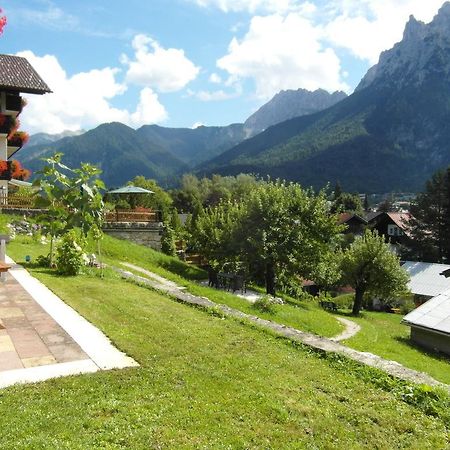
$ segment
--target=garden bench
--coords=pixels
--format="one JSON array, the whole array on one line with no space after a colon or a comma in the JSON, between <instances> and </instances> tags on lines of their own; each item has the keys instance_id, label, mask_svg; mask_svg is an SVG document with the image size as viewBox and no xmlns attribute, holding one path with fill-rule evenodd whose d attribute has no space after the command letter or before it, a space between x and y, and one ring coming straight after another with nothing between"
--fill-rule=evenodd
<instances>
[{"instance_id":1,"label":"garden bench","mask_svg":"<svg viewBox=\"0 0 450 450\"><path fill-rule=\"evenodd\" d=\"M336 303L335 303L331 301L320 301L319 303L322 308L326 310L331 311L337 312L338 310Z\"/></svg>"}]
</instances>

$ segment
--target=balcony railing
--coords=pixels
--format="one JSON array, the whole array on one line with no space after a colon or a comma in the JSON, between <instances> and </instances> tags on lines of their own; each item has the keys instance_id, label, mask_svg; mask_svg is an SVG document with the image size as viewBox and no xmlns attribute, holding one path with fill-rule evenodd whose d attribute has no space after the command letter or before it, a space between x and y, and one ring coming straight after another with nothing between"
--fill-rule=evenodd
<instances>
[{"instance_id":1,"label":"balcony railing","mask_svg":"<svg viewBox=\"0 0 450 450\"><path fill-rule=\"evenodd\" d=\"M150 211L146 212L123 210L117 210L106 214L106 222L139 222L156 223L162 221L162 216L161 211Z\"/></svg>"},{"instance_id":2,"label":"balcony railing","mask_svg":"<svg viewBox=\"0 0 450 450\"><path fill-rule=\"evenodd\" d=\"M0 192L0 207L16 208L35 209L35 198L29 195L15 194L8 193L8 195Z\"/></svg>"}]
</instances>

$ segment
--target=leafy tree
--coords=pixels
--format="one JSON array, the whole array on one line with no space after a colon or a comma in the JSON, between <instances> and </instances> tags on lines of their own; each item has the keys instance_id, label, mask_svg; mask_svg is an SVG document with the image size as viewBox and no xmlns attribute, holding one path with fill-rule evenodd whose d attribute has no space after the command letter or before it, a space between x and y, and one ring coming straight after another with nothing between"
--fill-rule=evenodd
<instances>
[{"instance_id":1,"label":"leafy tree","mask_svg":"<svg viewBox=\"0 0 450 450\"><path fill-rule=\"evenodd\" d=\"M343 193L341 185L339 181L337 181L334 190L334 200L337 200L342 194Z\"/></svg>"},{"instance_id":2,"label":"leafy tree","mask_svg":"<svg viewBox=\"0 0 450 450\"><path fill-rule=\"evenodd\" d=\"M38 206L46 208L46 212L38 216L38 221L50 235L51 239L50 252L50 264L54 265L54 241L56 237L60 236L77 227L85 237L91 233L97 242L100 255L100 240L102 236L102 227L104 219L104 205L101 192L104 188L104 184L98 177L101 171L90 164L82 163L80 168L72 169L61 163L62 153L57 153L44 161L48 164L39 172L40 176L33 184L40 187L40 197L37 201Z\"/></svg>"},{"instance_id":3,"label":"leafy tree","mask_svg":"<svg viewBox=\"0 0 450 450\"><path fill-rule=\"evenodd\" d=\"M170 195L158 185L156 181L151 179L147 179L143 176L136 176L129 184L153 191L153 194L138 194L133 197L135 197L134 202L136 206L148 207L162 212L162 215L164 220L169 217L169 214L172 207L173 201Z\"/></svg>"},{"instance_id":4,"label":"leafy tree","mask_svg":"<svg viewBox=\"0 0 450 450\"><path fill-rule=\"evenodd\" d=\"M362 213L362 206L361 201L358 195L344 192L339 195L334 201L332 208L333 212L349 212Z\"/></svg>"},{"instance_id":5,"label":"leafy tree","mask_svg":"<svg viewBox=\"0 0 450 450\"><path fill-rule=\"evenodd\" d=\"M401 268L399 259L395 254L390 251L388 244L385 243L383 236L379 236L376 231L367 230L362 237L358 237L348 249L343 252L341 262L342 282L351 286L355 289L355 297L352 311L353 315L358 315L363 305L363 299L365 294L376 296L388 299L399 297L407 291L407 284L409 277L406 271Z\"/></svg>"},{"instance_id":6,"label":"leafy tree","mask_svg":"<svg viewBox=\"0 0 450 450\"><path fill-rule=\"evenodd\" d=\"M369 209L369 205L370 207L369 202L368 195L366 194L365 193L364 202L364 211L368 211Z\"/></svg>"},{"instance_id":7,"label":"leafy tree","mask_svg":"<svg viewBox=\"0 0 450 450\"><path fill-rule=\"evenodd\" d=\"M61 170L70 170L60 162L62 154L59 153L45 160L47 164L38 173L40 176L32 184L40 188L40 196L36 202L37 207L46 208L46 212L37 217L37 222L40 223L44 230L50 237L50 266L54 267L54 245L55 239L63 234L67 228L69 216L69 212L65 206L64 196L70 187L70 178Z\"/></svg>"},{"instance_id":8,"label":"leafy tree","mask_svg":"<svg viewBox=\"0 0 450 450\"><path fill-rule=\"evenodd\" d=\"M410 228L411 238L410 251L413 257L424 261L435 262L439 262L450 261L450 167L446 170L437 171L426 184L425 191L419 194L411 205L410 210L412 217L408 224Z\"/></svg>"},{"instance_id":9,"label":"leafy tree","mask_svg":"<svg viewBox=\"0 0 450 450\"><path fill-rule=\"evenodd\" d=\"M164 228L161 240L161 248L162 252L168 255L172 256L176 256L175 233L173 229L169 223L165 221Z\"/></svg>"},{"instance_id":10,"label":"leafy tree","mask_svg":"<svg viewBox=\"0 0 450 450\"><path fill-rule=\"evenodd\" d=\"M277 181L261 183L246 196L242 202L224 202L213 208L209 208L201 212L196 221L196 230L193 235L199 250L207 257L219 263L228 262L243 262L248 270L257 280L263 274L267 294L275 295L276 278L282 274L292 276L297 275L314 279L322 262L329 254L340 230L335 217L329 214L327 202L323 191L318 195L303 190L298 184Z\"/></svg>"},{"instance_id":11,"label":"leafy tree","mask_svg":"<svg viewBox=\"0 0 450 450\"><path fill-rule=\"evenodd\" d=\"M394 210L393 201L392 197L390 196L388 197L386 197L379 205L377 209L378 212L391 212Z\"/></svg>"}]
</instances>

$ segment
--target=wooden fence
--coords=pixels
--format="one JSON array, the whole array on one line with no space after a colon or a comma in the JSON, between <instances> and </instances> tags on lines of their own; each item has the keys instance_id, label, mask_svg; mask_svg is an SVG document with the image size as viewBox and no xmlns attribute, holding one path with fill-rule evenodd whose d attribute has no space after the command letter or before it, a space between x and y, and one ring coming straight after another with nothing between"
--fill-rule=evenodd
<instances>
[{"instance_id":1,"label":"wooden fence","mask_svg":"<svg viewBox=\"0 0 450 450\"><path fill-rule=\"evenodd\" d=\"M126 210L117 210L106 214L106 222L145 222L154 223L162 221L162 216L160 211L139 212Z\"/></svg>"},{"instance_id":2,"label":"wooden fence","mask_svg":"<svg viewBox=\"0 0 450 450\"><path fill-rule=\"evenodd\" d=\"M0 207L17 208L35 209L35 200L36 200L34 196L19 194L13 194L9 193L8 195L0 194Z\"/></svg>"}]
</instances>

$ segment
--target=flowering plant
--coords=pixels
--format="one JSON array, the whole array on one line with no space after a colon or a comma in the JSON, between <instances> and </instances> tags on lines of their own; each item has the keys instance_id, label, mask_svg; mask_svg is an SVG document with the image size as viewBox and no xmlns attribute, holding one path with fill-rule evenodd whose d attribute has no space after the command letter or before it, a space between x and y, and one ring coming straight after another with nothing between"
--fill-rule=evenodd
<instances>
[{"instance_id":1,"label":"flowering plant","mask_svg":"<svg viewBox=\"0 0 450 450\"><path fill-rule=\"evenodd\" d=\"M11 132L9 136L8 137L8 144L12 146L14 146L21 147L27 143L29 139L29 135L27 132L21 131L14 131L16 132Z\"/></svg>"},{"instance_id":2,"label":"flowering plant","mask_svg":"<svg viewBox=\"0 0 450 450\"><path fill-rule=\"evenodd\" d=\"M3 32L3 30L7 22L6 16L1 16L0 19L0 36ZM0 14L2 13L2 9L0 7Z\"/></svg>"}]
</instances>

